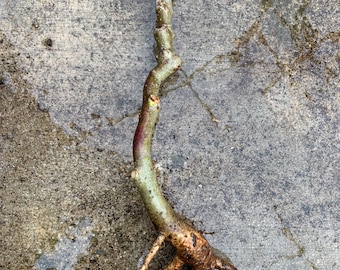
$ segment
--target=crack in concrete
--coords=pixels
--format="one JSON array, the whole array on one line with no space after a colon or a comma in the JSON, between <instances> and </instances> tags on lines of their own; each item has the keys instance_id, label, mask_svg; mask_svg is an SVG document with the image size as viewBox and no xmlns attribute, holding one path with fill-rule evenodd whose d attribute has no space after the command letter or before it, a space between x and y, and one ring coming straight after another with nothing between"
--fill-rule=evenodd
<instances>
[{"instance_id":1,"label":"crack in concrete","mask_svg":"<svg viewBox=\"0 0 340 270\"><path fill-rule=\"evenodd\" d=\"M256 61L248 61L244 59L245 51L252 40L266 48L274 58L274 64L278 69L275 73L278 75L266 86L262 92L264 94L268 93L285 75L294 81L294 76L296 71L300 70L300 74L304 71L308 71L321 78L326 78L327 83L337 76L336 72L332 67L328 66L326 61L322 62L319 60L315 59L315 54L318 48L325 42L329 40L334 44L339 42L340 36L340 31L327 33L324 37L320 38L317 30L313 28L312 24L304 14L310 1L305 1L297 10L294 15L295 19L299 22L295 24L289 24L276 8L272 8L273 12L279 19L282 25L289 29L291 38L295 45L296 51L292 53L298 55L288 63L281 59L277 52L271 47L265 36L260 29L261 20L272 6L271 0L263 0L260 18L256 20L244 34L235 40L236 46L235 50L222 54L216 55L195 70L189 75L185 75L185 80L179 85L173 88L169 89L166 93L174 91L181 87L191 85L190 82L197 74L205 71L210 64L216 61L220 61L224 58L228 59L232 68L254 68L258 65L266 66L269 64L262 60ZM302 64L306 64L306 62L314 63L317 67L323 65L326 72L327 76L321 76L310 69L304 68ZM334 53L335 61L339 62L339 56ZM310 94L306 92L306 98L310 97Z\"/></svg>"},{"instance_id":2,"label":"crack in concrete","mask_svg":"<svg viewBox=\"0 0 340 270\"><path fill-rule=\"evenodd\" d=\"M313 28L312 24L304 14L309 4L309 1L304 1L295 12L294 17L297 23L289 24L276 8L273 8L270 0L265 0L261 2L263 6L261 12L260 18L254 22L244 35L237 39L237 44L235 52L240 61L243 55L241 51L242 49L246 49L252 39L255 39L255 42L264 46L271 54L274 58L274 64L280 69L275 78L263 89L262 94L264 95L270 91L284 76L288 76L293 81L292 84L294 84L294 75L299 71L300 75L304 71L310 72L322 79L322 78L326 78L327 83L337 76L336 71L329 66L326 61L317 60L315 57L317 50L325 41L330 40L334 43L339 43L340 31L336 32L330 32L322 38L319 38L319 34L317 29ZM296 48L293 54L294 59L288 60L287 64L284 60L281 60L278 54L272 49L264 35L260 30L260 21L271 7L274 14L278 17L282 25L288 29L292 40ZM308 63L321 67L323 64L327 76L321 76L310 68L308 68ZM310 94L306 92L306 97L310 95ZM338 62L339 62L339 59L334 59Z\"/></svg>"},{"instance_id":3,"label":"crack in concrete","mask_svg":"<svg viewBox=\"0 0 340 270\"><path fill-rule=\"evenodd\" d=\"M284 219L281 214L280 215L279 210L278 211L279 206L274 204L273 209L279 220L282 226L281 231L284 236L291 242L292 242L297 249L297 250L296 254L284 256L288 259L293 259L297 257L302 257L310 266L313 270L319 270L316 266L310 259L306 258L305 257L305 248L296 238L289 227L283 225L284 223Z\"/></svg>"},{"instance_id":4,"label":"crack in concrete","mask_svg":"<svg viewBox=\"0 0 340 270\"><path fill-rule=\"evenodd\" d=\"M315 54L318 48L325 42L329 40L334 44L339 43L340 37L340 31L327 33L324 37L320 38L317 30L313 28L312 24L304 14L310 2L306 0L298 7L294 15L296 23L289 24L287 21L273 5L272 0L263 0L261 4L261 11L259 19L255 20L245 33L235 40L236 47L233 51L216 55L202 65L195 69L189 76L184 69L180 71L185 78L176 86L169 88L164 86L160 96L164 96L183 87L188 87L204 110L208 113L212 122L218 126L218 118L214 113L212 108L200 97L199 92L192 85L192 81L197 74L207 71L208 66L214 62L218 63L224 59L228 59L231 68L255 68L261 66L266 67L271 64L259 59L258 61L248 60L244 58L249 44L253 41L257 44L266 48L274 59L273 64L278 68L272 72L267 68L267 73L272 73L277 75L261 90L263 95L267 94L285 75L291 80L291 85L295 85L294 78L299 71L300 76L303 71L310 72L322 79L325 78L328 84L333 79L337 77L336 71L325 61L322 61L315 58ZM270 45L267 39L260 29L261 21L266 13L271 11L277 16L284 27L288 28L291 38L295 45L296 49L292 56L293 58L287 61L281 59L279 55ZM140 109L126 114L116 119L107 116L105 117L109 125L112 126L121 122L128 118L134 117L140 113ZM322 76L308 67L308 63L325 69L326 76ZM312 95L306 90L304 90L306 98L312 100ZM334 55L335 61L340 62L339 55Z\"/></svg>"}]
</instances>

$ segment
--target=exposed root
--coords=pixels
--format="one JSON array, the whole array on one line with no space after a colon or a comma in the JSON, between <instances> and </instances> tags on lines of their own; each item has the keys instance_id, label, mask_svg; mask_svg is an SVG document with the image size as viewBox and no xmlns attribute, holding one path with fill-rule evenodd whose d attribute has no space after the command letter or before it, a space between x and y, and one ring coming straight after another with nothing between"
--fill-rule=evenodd
<instances>
[{"instance_id":1,"label":"exposed root","mask_svg":"<svg viewBox=\"0 0 340 270\"><path fill-rule=\"evenodd\" d=\"M187 264L191 266L193 270L212 270L216 269L227 270L237 270L231 263L220 258L215 255L213 250L204 236L195 229L187 224L181 221L179 221L174 227L170 226L170 230L168 235L166 239L168 241L176 248L175 265L180 265L179 262L182 262L182 264ZM172 262L170 265L174 264Z\"/></svg>"},{"instance_id":2,"label":"exposed root","mask_svg":"<svg viewBox=\"0 0 340 270\"><path fill-rule=\"evenodd\" d=\"M164 242L165 238L165 236L161 235L159 235L153 244L150 250L145 259L143 264L140 269L141 270L147 270L150 263L153 258L156 254L157 252Z\"/></svg>"},{"instance_id":3,"label":"exposed root","mask_svg":"<svg viewBox=\"0 0 340 270\"><path fill-rule=\"evenodd\" d=\"M165 269L166 270L181 270L185 263L184 263L178 255L175 255L172 261Z\"/></svg>"}]
</instances>

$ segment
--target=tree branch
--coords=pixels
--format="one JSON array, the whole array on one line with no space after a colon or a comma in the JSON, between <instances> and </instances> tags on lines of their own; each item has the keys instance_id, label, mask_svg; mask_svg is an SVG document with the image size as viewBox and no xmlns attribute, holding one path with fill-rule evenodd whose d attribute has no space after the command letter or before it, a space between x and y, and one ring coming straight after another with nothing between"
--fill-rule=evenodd
<instances>
[{"instance_id":1,"label":"tree branch","mask_svg":"<svg viewBox=\"0 0 340 270\"><path fill-rule=\"evenodd\" d=\"M160 101L158 95L161 84L172 74L180 68L181 62L180 58L174 53L172 44L173 34L171 24L171 20L173 12L172 0L156 0L156 9L157 19L154 34L157 47L156 52L157 65L149 74L144 85L143 96L143 103L138 125L135 134L133 144L133 152L135 167L131 176L140 193L145 206L152 221L160 235L155 242L141 269L146 270L151 260L158 250L161 243L165 240L171 243L176 250L176 255L166 270L180 270L184 264L188 264L195 270L212 270L216 269L229 270L237 270L229 261L225 261L214 255L213 251L208 242L197 230L180 220L172 208L163 195L158 184L156 172L152 159L152 141L160 109Z\"/></svg>"}]
</instances>

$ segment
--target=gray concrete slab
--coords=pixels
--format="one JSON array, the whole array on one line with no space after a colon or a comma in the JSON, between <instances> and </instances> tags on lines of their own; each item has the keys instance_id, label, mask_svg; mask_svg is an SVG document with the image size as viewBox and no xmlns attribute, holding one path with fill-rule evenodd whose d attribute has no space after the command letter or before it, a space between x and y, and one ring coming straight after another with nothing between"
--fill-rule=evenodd
<instances>
[{"instance_id":1,"label":"gray concrete slab","mask_svg":"<svg viewBox=\"0 0 340 270\"><path fill-rule=\"evenodd\" d=\"M338 1L269 1L189 1L175 1L174 30L176 35L175 48L183 60L183 69L171 78L162 89L162 111L155 138L154 156L161 174L160 182L165 194L178 213L184 215L203 231L213 246L226 253L239 269L338 269L340 265L340 152L339 117L340 95L339 65L340 37L340 7ZM132 166L131 144L138 117L144 80L155 63L153 56L154 1L2 1L0 5L0 114L1 236L0 269L135 269L156 235L129 176ZM153 264L151 269L161 269L172 251L167 249Z\"/></svg>"}]
</instances>

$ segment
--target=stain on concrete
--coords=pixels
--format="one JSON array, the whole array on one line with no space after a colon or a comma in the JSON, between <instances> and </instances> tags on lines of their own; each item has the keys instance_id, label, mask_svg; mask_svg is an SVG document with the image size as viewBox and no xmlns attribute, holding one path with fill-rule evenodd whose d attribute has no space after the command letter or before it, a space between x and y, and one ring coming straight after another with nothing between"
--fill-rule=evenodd
<instances>
[{"instance_id":1,"label":"stain on concrete","mask_svg":"<svg viewBox=\"0 0 340 270\"><path fill-rule=\"evenodd\" d=\"M52 124L48 112L40 109L39 105L29 92L31 86L23 77L23 73L15 46L9 43L5 35L1 31L0 46L1 65L0 106L0 170L1 184L0 188L1 206L1 245L0 268L9 269L33 269L34 264L37 269L45 269L49 266L56 269L71 269L71 265L76 269L97 269L98 265L104 269L134 269L140 256L146 248L145 242L152 241L154 234L153 228L140 202L138 192L130 181L131 163L124 161L120 155L105 149L87 149L81 146L79 139L65 134L61 129ZM85 221L91 219L91 224L85 223L92 228L89 236L81 244L79 233L72 233ZM77 243L78 253L86 253L76 265L74 258L77 251L70 257L69 250ZM69 241L73 237L75 242ZM51 256L55 256L52 261Z\"/></svg>"}]
</instances>

